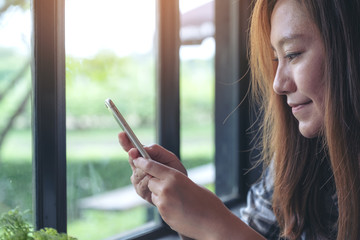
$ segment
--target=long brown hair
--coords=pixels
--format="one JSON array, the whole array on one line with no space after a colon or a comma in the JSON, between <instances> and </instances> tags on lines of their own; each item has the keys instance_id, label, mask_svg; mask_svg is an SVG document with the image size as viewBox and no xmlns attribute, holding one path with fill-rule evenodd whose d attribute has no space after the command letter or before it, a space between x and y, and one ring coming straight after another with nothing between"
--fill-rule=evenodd
<instances>
[{"instance_id":1,"label":"long brown hair","mask_svg":"<svg viewBox=\"0 0 360 240\"><path fill-rule=\"evenodd\" d=\"M321 208L321 197L318 190L321 186L320 173L327 165L323 162L329 161L334 179L338 201L339 216L337 225L338 231L337 240L350 239L356 240L360 238L360 171L359 166L360 118L360 3L356 0L328 0L324 1L312 0L298 0L307 10L322 35L326 53L325 66L325 106L324 127L320 138L308 139L302 136L298 129L298 124L286 105L286 97L277 95L272 91L272 86L276 68L272 60L273 54L270 42L270 32L271 28L270 19L276 0L257 0L254 6L250 30L250 63L252 71L252 87L254 99L260 103L264 116L263 123L261 127L263 156L266 163L273 159L275 172L274 183L273 208L282 229L282 236L296 240L307 227L316 239L317 234L325 233L329 227L322 217Z\"/></svg>"}]
</instances>

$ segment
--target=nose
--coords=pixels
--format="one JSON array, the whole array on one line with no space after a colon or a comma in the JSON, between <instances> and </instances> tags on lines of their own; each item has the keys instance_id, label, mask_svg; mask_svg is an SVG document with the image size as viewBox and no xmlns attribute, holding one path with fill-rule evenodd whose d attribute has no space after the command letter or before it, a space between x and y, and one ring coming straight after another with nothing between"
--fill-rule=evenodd
<instances>
[{"instance_id":1,"label":"nose","mask_svg":"<svg viewBox=\"0 0 360 240\"><path fill-rule=\"evenodd\" d=\"M283 66L279 63L278 67L277 65L276 73L273 84L273 89L277 95L285 95L296 91L296 86L290 71L288 70L286 66Z\"/></svg>"}]
</instances>

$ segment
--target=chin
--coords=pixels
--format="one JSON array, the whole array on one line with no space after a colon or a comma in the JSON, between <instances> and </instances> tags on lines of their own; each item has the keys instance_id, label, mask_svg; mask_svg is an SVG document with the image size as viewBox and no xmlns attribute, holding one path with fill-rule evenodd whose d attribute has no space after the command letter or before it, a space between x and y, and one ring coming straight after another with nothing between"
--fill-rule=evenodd
<instances>
[{"instance_id":1,"label":"chin","mask_svg":"<svg viewBox=\"0 0 360 240\"><path fill-rule=\"evenodd\" d=\"M299 130L302 136L306 137L304 138L309 138L309 139L313 138L318 137L321 131L320 132L321 127L319 126L302 126L304 125L300 123L299 126Z\"/></svg>"},{"instance_id":2,"label":"chin","mask_svg":"<svg viewBox=\"0 0 360 240\"><path fill-rule=\"evenodd\" d=\"M316 134L310 133L312 134L309 133L300 131L300 132L302 135L303 136L306 138L310 139L314 138L318 136L318 134Z\"/></svg>"}]
</instances>

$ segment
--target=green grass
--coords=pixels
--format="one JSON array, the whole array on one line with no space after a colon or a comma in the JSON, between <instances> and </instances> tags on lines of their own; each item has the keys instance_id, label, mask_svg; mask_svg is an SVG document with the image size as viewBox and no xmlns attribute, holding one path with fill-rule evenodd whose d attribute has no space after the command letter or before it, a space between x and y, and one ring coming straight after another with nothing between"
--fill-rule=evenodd
<instances>
[{"instance_id":1,"label":"green grass","mask_svg":"<svg viewBox=\"0 0 360 240\"><path fill-rule=\"evenodd\" d=\"M143 207L138 207L127 211L117 212L115 211L107 212L92 210L85 211L79 219L73 221L68 224L68 231L69 235L76 236L80 240L95 240L104 239L122 232L128 231L135 228L140 226L147 222L147 209Z\"/></svg>"},{"instance_id":2,"label":"green grass","mask_svg":"<svg viewBox=\"0 0 360 240\"><path fill-rule=\"evenodd\" d=\"M118 142L117 135L120 131L119 127L113 129L109 129L73 131L67 131L67 157L69 162L74 161L83 161L87 162L92 161L100 161L98 160L107 161L113 159L125 160L125 158L127 162L127 155L120 146ZM154 138L155 133L150 129L134 129L135 132L141 140L143 144L149 144L154 142Z\"/></svg>"},{"instance_id":3,"label":"green grass","mask_svg":"<svg viewBox=\"0 0 360 240\"><path fill-rule=\"evenodd\" d=\"M5 141L1 147L0 158L0 162L9 162L13 163L18 162L23 163L21 162L26 162L30 163L31 162L32 154L32 140L31 131L29 130L12 130L14 131L10 131Z\"/></svg>"}]
</instances>

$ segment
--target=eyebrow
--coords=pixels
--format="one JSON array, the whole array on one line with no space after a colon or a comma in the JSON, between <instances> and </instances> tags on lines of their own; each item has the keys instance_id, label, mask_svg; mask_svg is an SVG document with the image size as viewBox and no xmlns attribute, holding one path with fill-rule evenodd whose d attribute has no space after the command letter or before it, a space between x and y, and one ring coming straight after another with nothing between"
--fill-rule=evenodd
<instances>
[{"instance_id":1,"label":"eyebrow","mask_svg":"<svg viewBox=\"0 0 360 240\"><path fill-rule=\"evenodd\" d=\"M277 45L282 48L286 43L294 41L305 37L304 34L290 34L290 35L282 37L278 42ZM271 45L272 49L275 49L273 45Z\"/></svg>"}]
</instances>

